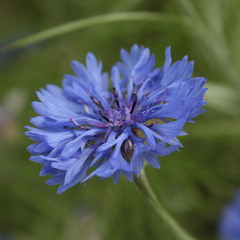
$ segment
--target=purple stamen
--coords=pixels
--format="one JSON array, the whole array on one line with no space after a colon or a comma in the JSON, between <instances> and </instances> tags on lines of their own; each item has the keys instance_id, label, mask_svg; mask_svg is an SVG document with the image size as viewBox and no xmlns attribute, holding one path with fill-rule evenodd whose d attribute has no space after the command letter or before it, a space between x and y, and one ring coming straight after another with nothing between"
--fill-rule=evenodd
<instances>
[{"instance_id":1,"label":"purple stamen","mask_svg":"<svg viewBox=\"0 0 240 240\"><path fill-rule=\"evenodd\" d=\"M151 128L153 125L158 123L157 119L154 123L148 124L144 124L146 127Z\"/></svg>"},{"instance_id":2,"label":"purple stamen","mask_svg":"<svg viewBox=\"0 0 240 240\"><path fill-rule=\"evenodd\" d=\"M168 90L167 91L167 87L164 92L163 97L160 104L162 104L164 100L164 98Z\"/></svg>"},{"instance_id":3,"label":"purple stamen","mask_svg":"<svg viewBox=\"0 0 240 240\"><path fill-rule=\"evenodd\" d=\"M110 123L110 121L107 116L103 113L102 109L100 107L99 112L103 119L104 119L108 122Z\"/></svg>"},{"instance_id":4,"label":"purple stamen","mask_svg":"<svg viewBox=\"0 0 240 240\"><path fill-rule=\"evenodd\" d=\"M116 91L115 87L113 87L114 98L117 106L118 106L119 110L120 108L120 107L118 99L118 95Z\"/></svg>"},{"instance_id":5,"label":"purple stamen","mask_svg":"<svg viewBox=\"0 0 240 240\"><path fill-rule=\"evenodd\" d=\"M71 121L77 126L81 129L85 130L89 130L89 128L88 127L79 125L73 118L70 118L70 122Z\"/></svg>"},{"instance_id":6,"label":"purple stamen","mask_svg":"<svg viewBox=\"0 0 240 240\"><path fill-rule=\"evenodd\" d=\"M132 106L130 113L131 114L132 114L136 105L138 97L136 93L134 91L132 94L133 103Z\"/></svg>"},{"instance_id":7,"label":"purple stamen","mask_svg":"<svg viewBox=\"0 0 240 240\"><path fill-rule=\"evenodd\" d=\"M88 96L94 101L92 102L98 106L98 107L102 108L102 106L101 102L96 99L92 96L91 96L89 92L87 92Z\"/></svg>"}]
</instances>

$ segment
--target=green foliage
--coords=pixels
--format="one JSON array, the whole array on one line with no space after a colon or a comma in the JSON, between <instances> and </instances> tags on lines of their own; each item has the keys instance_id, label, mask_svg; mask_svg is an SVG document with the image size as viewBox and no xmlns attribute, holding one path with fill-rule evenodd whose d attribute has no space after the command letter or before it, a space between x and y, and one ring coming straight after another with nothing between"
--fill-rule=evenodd
<instances>
[{"instance_id":1,"label":"green foliage","mask_svg":"<svg viewBox=\"0 0 240 240\"><path fill-rule=\"evenodd\" d=\"M70 22L107 14L115 14L102 25L97 21L91 22L72 32L41 42L22 48L13 50L3 48L1 52L0 67L1 77L0 100L1 104L0 129L0 231L22 240L39 239L51 240L102 239L160 239L169 240L173 238L158 219L145 205L134 186L122 177L115 188L111 178L100 182L97 178L89 180L86 187L80 184L60 195L56 194L56 186L51 187L44 185L47 177L39 178L40 166L27 160L30 155L25 149L31 142L23 133L23 128L35 114L29 103L38 99L34 92L48 83L61 85L62 74L71 73L70 62L73 59L84 63L86 54L89 50L104 62L104 71L109 71L113 63L118 60L120 48L129 49L135 43L148 47L156 56L157 66L161 66L164 59L164 51L167 46L172 45L173 62L187 54L190 60L195 59L195 76L203 76L208 79L207 112L196 119L197 124L188 124L184 130L190 134L181 139L185 148L168 156L160 158L161 171L147 167L146 172L157 196L179 223L195 237L201 239L215 239L216 226L223 203L229 199L233 189L240 185L239 148L240 125L239 121L240 113L239 101L240 75L239 65L240 61L240 2L236 0L206 0L200 1L188 0L152 1L136 0L132 1L120 0L116 1L36 0L17 1L2 0L0 12L0 35L6 47L12 37L16 39ZM111 21L117 16L124 16L130 19L139 16L135 21ZM14 89L20 89L21 95L14 93L12 97L9 93ZM139 11L149 12L143 21ZM124 15L126 11L136 12ZM149 18L161 15L154 20Z\"/></svg>"}]
</instances>

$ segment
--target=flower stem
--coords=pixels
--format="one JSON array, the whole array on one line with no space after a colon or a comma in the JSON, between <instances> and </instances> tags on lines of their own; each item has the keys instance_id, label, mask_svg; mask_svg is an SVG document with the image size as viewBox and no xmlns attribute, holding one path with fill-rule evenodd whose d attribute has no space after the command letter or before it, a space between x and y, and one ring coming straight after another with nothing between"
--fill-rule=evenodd
<instances>
[{"instance_id":1,"label":"flower stem","mask_svg":"<svg viewBox=\"0 0 240 240\"><path fill-rule=\"evenodd\" d=\"M172 217L166 210L158 200L151 187L147 179L143 168L139 177L136 176L138 175L134 175L134 181L138 189L147 203L149 204L155 214L163 220L173 233L176 237L176 239L183 240L196 240L196 239L187 233Z\"/></svg>"}]
</instances>

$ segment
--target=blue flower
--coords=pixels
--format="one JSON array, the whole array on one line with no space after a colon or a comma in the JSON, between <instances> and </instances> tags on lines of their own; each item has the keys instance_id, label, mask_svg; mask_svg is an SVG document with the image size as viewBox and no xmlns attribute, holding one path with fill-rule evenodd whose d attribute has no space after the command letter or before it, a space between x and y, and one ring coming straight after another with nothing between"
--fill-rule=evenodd
<instances>
[{"instance_id":1,"label":"blue flower","mask_svg":"<svg viewBox=\"0 0 240 240\"><path fill-rule=\"evenodd\" d=\"M160 168L158 156L168 155L182 146L176 136L186 135L182 128L186 122L193 122L192 119L204 111L201 107L207 103L202 99L207 88L202 88L207 79L200 77L191 78L194 62L188 62L187 56L171 65L170 46L166 50L166 59L162 68L154 69L155 61L154 55L150 55L149 48L140 47L134 44L129 54L126 50L121 49L120 53L122 61L113 66L111 72L111 80L112 90L109 92L108 73L102 73L102 63L97 61L93 53L88 53L86 59L86 67L77 61L72 61L71 66L76 75L65 75L62 83L63 89L53 85L49 85L36 94L41 102L32 102L33 109L41 116L33 117L30 122L36 127L27 127L26 135L36 142L27 148L32 155L29 160L43 165L39 176L50 175L54 176L47 181L48 185L61 184L57 193L61 193L80 182L84 182L96 174L102 180L113 175L113 180L116 185L122 172L132 182L132 174L140 174L145 161L156 168Z\"/></svg>"},{"instance_id":2,"label":"blue flower","mask_svg":"<svg viewBox=\"0 0 240 240\"><path fill-rule=\"evenodd\" d=\"M224 208L222 212L222 215L219 222L218 229L218 234L220 238L220 239L227 240L239 240L240 238L240 188L235 194L232 202L227 204Z\"/></svg>"}]
</instances>

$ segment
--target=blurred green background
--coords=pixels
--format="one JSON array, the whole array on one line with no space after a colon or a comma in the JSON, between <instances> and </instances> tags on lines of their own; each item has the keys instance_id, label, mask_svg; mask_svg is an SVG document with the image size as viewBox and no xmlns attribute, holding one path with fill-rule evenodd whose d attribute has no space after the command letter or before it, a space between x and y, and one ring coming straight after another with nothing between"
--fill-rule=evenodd
<instances>
[{"instance_id":1,"label":"blurred green background","mask_svg":"<svg viewBox=\"0 0 240 240\"><path fill-rule=\"evenodd\" d=\"M123 176L115 188L112 179L107 179L102 182L96 177L88 181L86 186L79 184L60 195L56 194L57 186L44 185L48 177L38 177L41 166L28 161L30 155L25 148L33 142L24 135L24 126L28 125L30 117L36 116L30 103L37 100L35 92L49 83L61 86L62 74L71 73L70 61L75 59L85 64L85 56L90 50L99 59L103 61L104 71L110 72L111 66L120 59L119 54L120 48L130 49L134 43L148 47L156 57L156 66L162 66L165 57L164 52L166 47L171 45L173 62L179 60L185 55L189 55L189 60L195 60L194 76L203 76L207 78L209 88L205 99L209 102L206 106L207 111L195 119L197 124L188 124L183 128L190 135L179 138L185 148L168 156L160 158L161 171L147 166L146 173L155 192L162 203L181 225L185 229L198 239L216 239L216 226L224 203L230 199L233 190L240 185L240 153L239 149L240 139L240 99L239 95L240 85L240 0L171 0L167 1L157 0L118 0L114 1L106 0L95 1L91 0L2 0L0 10L0 45L4 46L12 41L48 28L79 19L108 13L145 11L175 15L185 19L185 23L143 21L112 23L95 26L63 35L29 46L11 51L1 50L0 65L0 217L0 240L2 235L21 240L63 240L158 239L169 240L174 239L164 225L150 210L143 201L134 185Z\"/></svg>"}]
</instances>

